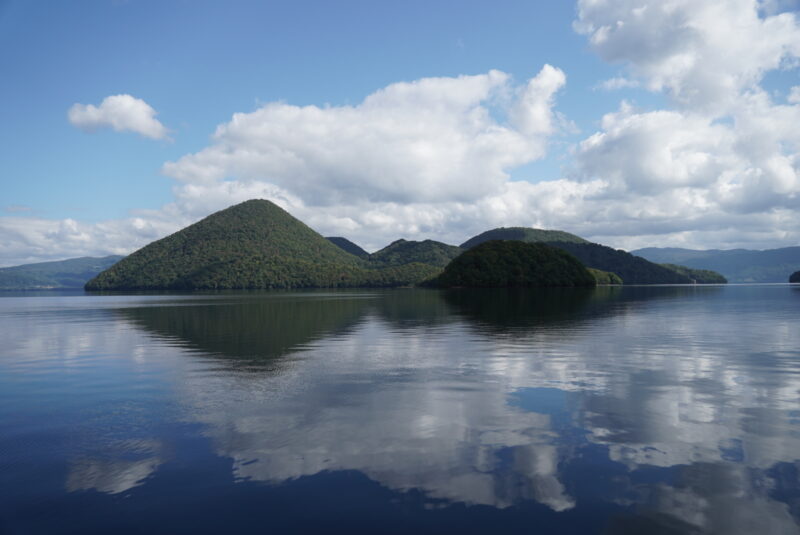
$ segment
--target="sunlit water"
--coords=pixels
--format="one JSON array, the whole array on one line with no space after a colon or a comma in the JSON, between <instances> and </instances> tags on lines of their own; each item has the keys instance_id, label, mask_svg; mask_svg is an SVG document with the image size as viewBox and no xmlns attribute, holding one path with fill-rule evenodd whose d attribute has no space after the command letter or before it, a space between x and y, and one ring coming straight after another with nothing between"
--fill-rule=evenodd
<instances>
[{"instance_id":1,"label":"sunlit water","mask_svg":"<svg viewBox=\"0 0 800 535\"><path fill-rule=\"evenodd\" d=\"M376 291L107 296L39 294L0 297L0 533L516 533L659 533L800 534L800 286L771 285L715 287L640 287L545 291Z\"/></svg>"}]
</instances>

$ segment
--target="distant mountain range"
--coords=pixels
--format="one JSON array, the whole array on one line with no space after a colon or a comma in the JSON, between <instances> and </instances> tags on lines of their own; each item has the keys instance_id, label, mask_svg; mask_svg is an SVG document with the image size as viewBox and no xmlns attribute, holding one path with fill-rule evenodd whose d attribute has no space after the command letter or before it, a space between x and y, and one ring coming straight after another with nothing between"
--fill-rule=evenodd
<instances>
[{"instance_id":1,"label":"distant mountain range","mask_svg":"<svg viewBox=\"0 0 800 535\"><path fill-rule=\"evenodd\" d=\"M759 251L742 249L724 250L696 250L677 248L643 248L631 252L653 262L678 264L697 269L713 270L721 274L731 282L740 283L754 282L759 283L785 283L792 273L800 269L800 246Z\"/></svg>"},{"instance_id":2,"label":"distant mountain range","mask_svg":"<svg viewBox=\"0 0 800 535\"><path fill-rule=\"evenodd\" d=\"M36 263L4 268L0 268L0 290L53 289L77 289L82 288L88 280L117 262L124 257L113 255L104 257L84 257L58 261Z\"/></svg>"}]
</instances>

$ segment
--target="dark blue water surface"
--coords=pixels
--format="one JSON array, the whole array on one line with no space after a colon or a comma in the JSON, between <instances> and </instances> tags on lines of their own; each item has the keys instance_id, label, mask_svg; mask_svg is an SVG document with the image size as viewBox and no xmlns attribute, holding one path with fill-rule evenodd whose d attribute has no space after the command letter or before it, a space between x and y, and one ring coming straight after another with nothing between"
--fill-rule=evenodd
<instances>
[{"instance_id":1,"label":"dark blue water surface","mask_svg":"<svg viewBox=\"0 0 800 535\"><path fill-rule=\"evenodd\" d=\"M800 286L767 286L599 288L595 290L471 291L420 290L152 295L37 294L0 297L0 534L74 533L641 533L800 534Z\"/></svg>"}]
</instances>

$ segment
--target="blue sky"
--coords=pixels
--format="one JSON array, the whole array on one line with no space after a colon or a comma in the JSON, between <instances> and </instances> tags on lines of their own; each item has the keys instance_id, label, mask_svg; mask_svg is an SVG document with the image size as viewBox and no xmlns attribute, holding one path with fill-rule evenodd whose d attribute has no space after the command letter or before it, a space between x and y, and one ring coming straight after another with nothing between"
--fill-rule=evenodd
<instances>
[{"instance_id":1,"label":"blue sky","mask_svg":"<svg viewBox=\"0 0 800 535\"><path fill-rule=\"evenodd\" d=\"M309 215L322 233L348 233L373 248L396 232L410 238L430 237L453 240L496 224L538 224L580 232L619 246L660 245L769 247L800 244L797 225L782 222L794 215L797 179L796 138L790 133L773 142L772 154L755 155L743 162L730 163L730 147L698 147L675 164L679 175L705 156L720 162L696 177L683 177L670 187L644 176L643 166L613 168L611 155L653 149L659 142L636 139L628 149L619 145L653 130L630 127L635 121L658 123L660 112L677 114L670 126L687 134L673 146L703 145L703 128L730 123L734 147L755 134L739 131L756 91L773 100L757 106L798 106L787 99L797 84L797 3L732 0L728 10L757 13L740 39L756 42L769 31L779 42L755 58L728 65L714 76L734 80L730 96L695 72L674 73L674 60L690 54L719 66L719 35L725 35L725 22L694 17L690 4L678 1L675 13L657 13L660 3L643 1L523 2L202 2L137 1L25 2L0 2L0 98L5 127L0 130L2 192L0 237L15 245L0 249L3 263L61 255L40 236L18 230L28 220L43 236L55 228L75 230L70 251L93 253L129 250L239 199L206 190L208 202L189 203L187 189L210 186L198 178L175 179L163 165L216 148L212 135L236 113L249 114L273 103L322 109L358 107L366 97L398 83L502 71L510 77L477 105L497 121L486 127L507 126L513 107L498 96L521 94L527 82L549 64L566 76L547 104L552 125L525 154L497 155L497 173L508 182L548 183L545 190L511 193L501 178L466 202L462 190L430 198L379 186L368 198L333 208L292 188L290 178L275 178L276 168L269 163L260 170L233 164L214 180L229 190L274 192L274 198L299 216ZM67 113L75 104L96 106L112 95L126 95L150 105L169 137L154 140L134 131L75 127ZM772 186L773 192L752 207L732 198L711 198L686 206L675 200L715 189L718 195L767 169L779 156L789 163ZM654 52L648 34L666 51L673 49L687 24L697 34L696 49L676 49L672 57ZM505 217L485 216L486 206L456 213L451 202L476 205L501 196ZM693 226L685 224L687 211L719 201L721 208ZM561 196L550 206L511 207L507 198ZM608 12L628 23L607 41L598 40ZM392 223L361 215L371 211L409 218L435 211L440 217ZM623 208L645 200L674 207L637 214ZM738 224L751 229L757 219L763 228L748 238L735 238ZM313 187L325 188L326 167L316 166ZM610 78L626 79L625 87L609 90L599 86ZM269 149L307 154L269 138ZM342 184L342 166L330 170L331 183ZM598 147L586 145L593 135L606 135ZM702 101L685 97L705 90L711 97ZM710 12L726 2L701 1ZM688 13L679 24L669 18L683 9ZM616 113L619 117L604 126L603 115ZM241 149L226 138L226 152ZM779 195L792 197L790 204L773 200ZM645 6L652 17L633 16ZM478 177L464 183L466 189L481 182ZM123 225L148 232L122 232ZM114 233L96 226L116 224ZM600 13L591 5L608 4ZM619 129L633 128L610 140Z\"/></svg>"}]
</instances>

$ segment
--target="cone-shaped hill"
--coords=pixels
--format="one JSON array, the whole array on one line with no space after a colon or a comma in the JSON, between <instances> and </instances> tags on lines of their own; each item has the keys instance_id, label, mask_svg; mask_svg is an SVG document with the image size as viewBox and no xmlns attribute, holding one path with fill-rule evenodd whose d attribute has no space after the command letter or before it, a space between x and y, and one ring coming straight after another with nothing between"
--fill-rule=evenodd
<instances>
[{"instance_id":1,"label":"cone-shaped hill","mask_svg":"<svg viewBox=\"0 0 800 535\"><path fill-rule=\"evenodd\" d=\"M250 200L213 214L183 230L147 245L100 274L86 284L86 290L217 289L382 286L395 286L415 283L436 275L440 268L419 263L393 267L370 268L369 264L341 249L273 203L265 200Z\"/></svg>"}]
</instances>

